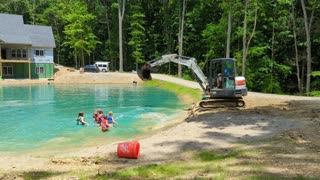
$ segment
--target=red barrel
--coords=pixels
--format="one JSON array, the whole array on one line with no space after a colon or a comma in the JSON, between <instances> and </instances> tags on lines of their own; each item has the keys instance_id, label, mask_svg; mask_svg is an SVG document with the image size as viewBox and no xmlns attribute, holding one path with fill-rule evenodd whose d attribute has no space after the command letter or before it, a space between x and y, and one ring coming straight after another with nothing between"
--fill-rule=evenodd
<instances>
[{"instance_id":1,"label":"red barrel","mask_svg":"<svg viewBox=\"0 0 320 180\"><path fill-rule=\"evenodd\" d=\"M117 153L119 158L129 158L138 159L140 155L140 146L139 142L135 141L131 142L127 142L119 143L117 149Z\"/></svg>"}]
</instances>

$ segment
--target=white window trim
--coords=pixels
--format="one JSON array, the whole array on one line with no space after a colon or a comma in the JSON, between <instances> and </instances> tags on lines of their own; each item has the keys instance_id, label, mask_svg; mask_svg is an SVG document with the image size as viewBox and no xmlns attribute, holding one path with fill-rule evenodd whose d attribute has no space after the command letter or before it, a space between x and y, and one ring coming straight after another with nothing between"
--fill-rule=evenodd
<instances>
[{"instance_id":1,"label":"white window trim","mask_svg":"<svg viewBox=\"0 0 320 180\"><path fill-rule=\"evenodd\" d=\"M28 50L24 48L23 47L22 51L21 55L22 53L22 58L27 58L28 52L27 53Z\"/></svg>"},{"instance_id":2,"label":"white window trim","mask_svg":"<svg viewBox=\"0 0 320 180\"><path fill-rule=\"evenodd\" d=\"M2 69L4 77L5 76L13 76L14 72L13 74L13 66L3 66L3 69ZM12 70L12 74L4 74L5 71L3 71L4 68L11 68ZM8 72L8 71L7 70L7 72Z\"/></svg>"},{"instance_id":3,"label":"white window trim","mask_svg":"<svg viewBox=\"0 0 320 180\"><path fill-rule=\"evenodd\" d=\"M35 74L44 74L45 72L45 68L42 66L36 66L35 69Z\"/></svg>"},{"instance_id":4,"label":"white window trim","mask_svg":"<svg viewBox=\"0 0 320 180\"><path fill-rule=\"evenodd\" d=\"M45 56L45 50L44 49L35 49L34 54L36 57L44 57ZM37 54L37 51L39 52L39 54ZM43 52L41 53L41 52ZM42 55L41 55L42 54Z\"/></svg>"},{"instance_id":5,"label":"white window trim","mask_svg":"<svg viewBox=\"0 0 320 180\"><path fill-rule=\"evenodd\" d=\"M11 48L11 53L10 51L11 55L11 58L14 59L26 59L27 57L27 49L25 48ZM17 52L19 51L20 53Z\"/></svg>"},{"instance_id":6,"label":"white window trim","mask_svg":"<svg viewBox=\"0 0 320 180\"><path fill-rule=\"evenodd\" d=\"M11 56L12 58L16 58L17 56L17 50L14 48L12 48L11 51Z\"/></svg>"}]
</instances>

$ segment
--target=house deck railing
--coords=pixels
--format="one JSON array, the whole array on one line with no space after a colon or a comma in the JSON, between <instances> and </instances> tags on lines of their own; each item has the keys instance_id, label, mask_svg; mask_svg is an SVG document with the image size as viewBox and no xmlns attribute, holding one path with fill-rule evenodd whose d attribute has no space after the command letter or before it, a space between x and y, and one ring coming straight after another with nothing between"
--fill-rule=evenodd
<instances>
[{"instance_id":1,"label":"house deck railing","mask_svg":"<svg viewBox=\"0 0 320 180\"><path fill-rule=\"evenodd\" d=\"M31 60L23 59L1 59L0 57L0 62L3 63L31 63Z\"/></svg>"}]
</instances>

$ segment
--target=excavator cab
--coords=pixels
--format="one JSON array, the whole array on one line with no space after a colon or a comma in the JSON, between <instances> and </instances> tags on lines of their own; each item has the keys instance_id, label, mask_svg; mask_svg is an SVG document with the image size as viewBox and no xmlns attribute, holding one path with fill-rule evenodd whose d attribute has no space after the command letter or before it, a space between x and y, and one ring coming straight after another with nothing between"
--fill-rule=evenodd
<instances>
[{"instance_id":1,"label":"excavator cab","mask_svg":"<svg viewBox=\"0 0 320 180\"><path fill-rule=\"evenodd\" d=\"M213 89L235 89L235 79L236 73L235 64L236 60L234 59L214 59L210 61L210 72L208 80L209 86Z\"/></svg>"}]
</instances>

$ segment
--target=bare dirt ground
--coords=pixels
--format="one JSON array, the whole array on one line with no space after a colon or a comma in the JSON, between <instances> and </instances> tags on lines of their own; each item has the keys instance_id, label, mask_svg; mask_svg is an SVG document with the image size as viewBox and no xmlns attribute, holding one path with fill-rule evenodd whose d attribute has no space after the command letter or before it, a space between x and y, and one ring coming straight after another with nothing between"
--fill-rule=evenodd
<instances>
[{"instance_id":1,"label":"bare dirt ground","mask_svg":"<svg viewBox=\"0 0 320 180\"><path fill-rule=\"evenodd\" d=\"M242 109L230 109L222 108L211 110L186 111L186 116L173 125L151 133L138 139L141 146L141 156L138 160L126 159L120 159L116 157L117 142L90 148L85 148L80 151L60 153L48 156L31 153L13 157L0 154L0 178L19 178L19 172L55 171L62 174L69 171L95 170L99 172L130 166L159 163L185 159L184 151L189 150L193 151L206 150L237 149L251 149L262 150L262 154L255 158L243 157L239 163L254 164L262 164L265 168L262 175L274 175L289 178L300 177L320 178L320 98L277 95L250 92L244 99L247 105ZM90 83L94 82L111 83L121 82L128 83L135 81L142 83L135 73L87 73L81 74L77 71L73 72L61 67L52 83ZM175 78L169 76L154 74L152 78L173 82L194 88L199 88L196 83ZM2 84L29 83L27 81L2 82ZM239 174L251 173L244 170Z\"/></svg>"}]
</instances>

